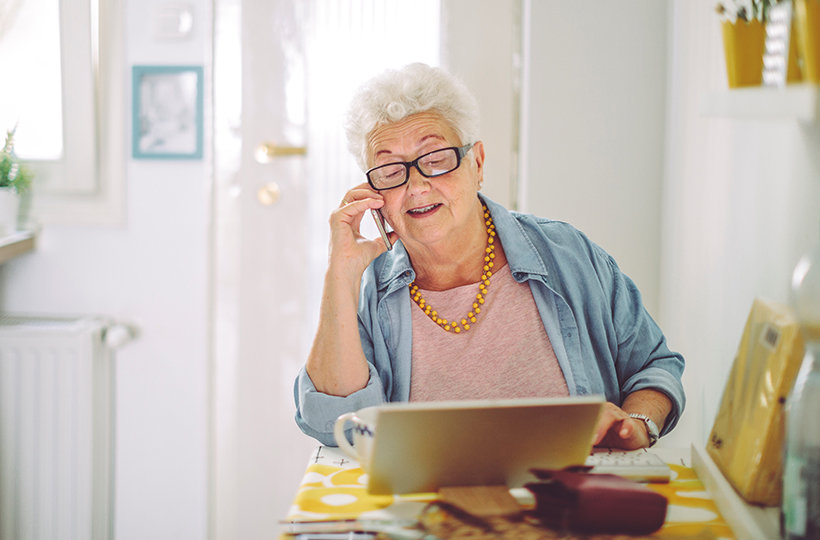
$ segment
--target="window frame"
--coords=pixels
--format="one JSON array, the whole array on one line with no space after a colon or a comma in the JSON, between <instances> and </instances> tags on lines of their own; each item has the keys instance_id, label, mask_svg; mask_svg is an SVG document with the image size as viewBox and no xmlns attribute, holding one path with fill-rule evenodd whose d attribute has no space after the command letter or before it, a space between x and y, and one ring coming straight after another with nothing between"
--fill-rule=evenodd
<instances>
[{"instance_id":1,"label":"window frame","mask_svg":"<svg viewBox=\"0 0 820 540\"><path fill-rule=\"evenodd\" d=\"M124 195L125 85L123 80L124 52L124 21L121 3L116 0L60 0L60 14L63 121L63 154L60 160L34 160L28 161L35 174L34 185L23 205L24 218L29 229L52 224L93 225L121 225L124 221Z\"/></svg>"}]
</instances>

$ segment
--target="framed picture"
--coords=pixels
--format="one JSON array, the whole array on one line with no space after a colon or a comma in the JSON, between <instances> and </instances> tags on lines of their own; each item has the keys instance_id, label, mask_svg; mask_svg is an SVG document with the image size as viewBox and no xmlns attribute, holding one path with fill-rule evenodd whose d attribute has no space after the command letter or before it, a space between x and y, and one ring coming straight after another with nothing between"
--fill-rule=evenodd
<instances>
[{"instance_id":1,"label":"framed picture","mask_svg":"<svg viewBox=\"0 0 820 540\"><path fill-rule=\"evenodd\" d=\"M199 66L133 66L133 104L132 151L134 159L201 159L203 154L203 68Z\"/></svg>"}]
</instances>

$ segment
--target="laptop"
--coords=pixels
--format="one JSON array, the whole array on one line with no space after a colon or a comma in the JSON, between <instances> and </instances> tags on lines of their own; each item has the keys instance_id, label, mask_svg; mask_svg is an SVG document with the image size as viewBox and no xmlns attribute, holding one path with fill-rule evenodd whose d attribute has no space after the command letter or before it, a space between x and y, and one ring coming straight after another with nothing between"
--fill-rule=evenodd
<instances>
[{"instance_id":1,"label":"laptop","mask_svg":"<svg viewBox=\"0 0 820 540\"><path fill-rule=\"evenodd\" d=\"M561 468L571 465L583 465L591 450L594 430L605 400L602 396L579 397L439 402L390 403L379 407L368 472L368 492L372 494L398 494L435 492L441 487L484 485L505 485L513 489L535 479L529 468Z\"/></svg>"}]
</instances>

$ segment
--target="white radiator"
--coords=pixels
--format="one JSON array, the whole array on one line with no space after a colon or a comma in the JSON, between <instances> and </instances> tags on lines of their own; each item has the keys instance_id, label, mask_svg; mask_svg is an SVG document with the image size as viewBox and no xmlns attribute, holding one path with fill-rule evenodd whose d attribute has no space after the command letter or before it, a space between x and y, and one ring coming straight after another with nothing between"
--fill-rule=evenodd
<instances>
[{"instance_id":1,"label":"white radiator","mask_svg":"<svg viewBox=\"0 0 820 540\"><path fill-rule=\"evenodd\" d=\"M0 540L105 540L111 538L113 441L112 434L113 406L113 383L112 352L105 339L110 324L104 320L92 318L41 318L0 315Z\"/></svg>"}]
</instances>

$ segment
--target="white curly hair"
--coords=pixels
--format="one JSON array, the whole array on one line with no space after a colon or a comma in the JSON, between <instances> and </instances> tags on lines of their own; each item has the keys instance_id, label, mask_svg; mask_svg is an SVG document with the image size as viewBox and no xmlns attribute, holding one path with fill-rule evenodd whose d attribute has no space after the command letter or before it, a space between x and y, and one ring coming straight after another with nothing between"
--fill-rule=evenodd
<instances>
[{"instance_id":1,"label":"white curly hair","mask_svg":"<svg viewBox=\"0 0 820 540\"><path fill-rule=\"evenodd\" d=\"M410 116L424 112L435 112L459 135L461 144L475 143L478 139L479 125L479 109L477 100L460 80L445 70L420 63L413 63L397 69L387 70L364 83L354 94L349 107L345 126L349 148L363 172L367 167L368 141L374 130L385 125L398 122Z\"/></svg>"}]
</instances>

